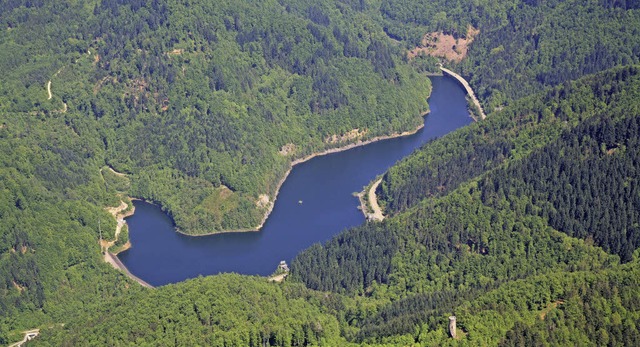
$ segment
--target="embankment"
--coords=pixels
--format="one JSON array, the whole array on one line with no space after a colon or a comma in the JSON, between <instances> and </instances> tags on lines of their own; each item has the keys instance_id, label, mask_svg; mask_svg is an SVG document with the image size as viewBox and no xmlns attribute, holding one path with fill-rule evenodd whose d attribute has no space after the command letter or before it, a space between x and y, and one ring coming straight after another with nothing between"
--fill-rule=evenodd
<instances>
[{"instance_id":1,"label":"embankment","mask_svg":"<svg viewBox=\"0 0 640 347\"><path fill-rule=\"evenodd\" d=\"M154 288L153 286L141 279L131 273L127 268L120 260L117 256L108 251L104 255L104 259L115 268L120 270L126 274L129 277L143 286L149 288Z\"/></svg>"},{"instance_id":2,"label":"embankment","mask_svg":"<svg viewBox=\"0 0 640 347\"><path fill-rule=\"evenodd\" d=\"M486 117L486 114L485 114L481 105L476 97L474 92L467 81L462 77L456 73L450 70L440 66L440 69L445 73L451 76L457 80L465 89L467 93L476 107L480 114L480 117L483 121Z\"/></svg>"}]
</instances>

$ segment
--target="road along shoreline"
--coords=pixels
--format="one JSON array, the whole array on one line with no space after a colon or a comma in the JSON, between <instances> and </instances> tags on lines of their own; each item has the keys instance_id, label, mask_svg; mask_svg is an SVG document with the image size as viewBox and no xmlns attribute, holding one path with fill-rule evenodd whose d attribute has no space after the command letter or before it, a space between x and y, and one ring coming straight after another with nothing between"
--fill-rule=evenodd
<instances>
[{"instance_id":1,"label":"road along shoreline","mask_svg":"<svg viewBox=\"0 0 640 347\"><path fill-rule=\"evenodd\" d=\"M486 116L482 107L475 95L473 90L465 79L456 73L450 70L440 66L441 71L449 75L457 80L465 89L467 93L476 107L480 115L481 120L485 120Z\"/></svg>"}]
</instances>

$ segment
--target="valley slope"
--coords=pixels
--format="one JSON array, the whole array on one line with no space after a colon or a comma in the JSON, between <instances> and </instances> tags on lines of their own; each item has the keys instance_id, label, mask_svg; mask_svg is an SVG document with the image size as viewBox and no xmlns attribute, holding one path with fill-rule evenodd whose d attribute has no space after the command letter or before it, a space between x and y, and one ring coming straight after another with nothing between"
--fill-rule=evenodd
<instances>
[{"instance_id":1,"label":"valley slope","mask_svg":"<svg viewBox=\"0 0 640 347\"><path fill-rule=\"evenodd\" d=\"M293 0L252 2L234 1L88 0L84 1L0 1L0 255L0 343L19 341L22 329L41 328L35 345L201 345L223 346L568 345L640 345L639 218L640 73L638 68L640 15L636 1L452 1L320 1ZM257 226L268 209L264 195L272 202L279 182L294 159L363 139L412 129L420 124L430 86L422 71L430 71L438 61L431 57L405 58L428 32L462 37L470 26L479 30L463 61L443 63L468 78L488 112L488 118L428 144L386 172L376 193L387 218L345 231L326 243L308 248L293 261L291 275L280 285L262 278L229 274L195 279L154 289L143 288L103 262L97 238L114 239L117 222L106 208L117 206L130 195L155 201L168 211L182 231L195 234ZM448 337L448 316L458 316L458 339ZM125 228L116 246L127 240Z\"/></svg>"}]
</instances>

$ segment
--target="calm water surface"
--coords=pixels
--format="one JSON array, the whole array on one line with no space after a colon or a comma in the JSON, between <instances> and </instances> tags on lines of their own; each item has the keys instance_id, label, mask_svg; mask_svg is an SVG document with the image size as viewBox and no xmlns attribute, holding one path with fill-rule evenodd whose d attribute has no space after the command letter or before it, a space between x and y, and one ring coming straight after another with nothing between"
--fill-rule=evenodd
<instances>
[{"instance_id":1,"label":"calm water surface","mask_svg":"<svg viewBox=\"0 0 640 347\"><path fill-rule=\"evenodd\" d=\"M375 177L431 139L442 136L471 122L467 109L464 90L451 77L433 77L433 90L429 102L431 112L425 118L425 127L417 133L411 136L382 141L343 152L317 157L295 167L281 188L273 211L260 232L230 233L198 237L191 237L176 233L172 221L156 206L138 201L133 202L136 208L135 215L127 219L133 248L120 254L119 257L132 273L155 286L182 281L189 278L226 272L263 275L271 274L281 259L289 262L302 250L317 242L324 242L345 229L363 223L365 218L357 208L359 200L351 194L359 191Z\"/></svg>"}]
</instances>

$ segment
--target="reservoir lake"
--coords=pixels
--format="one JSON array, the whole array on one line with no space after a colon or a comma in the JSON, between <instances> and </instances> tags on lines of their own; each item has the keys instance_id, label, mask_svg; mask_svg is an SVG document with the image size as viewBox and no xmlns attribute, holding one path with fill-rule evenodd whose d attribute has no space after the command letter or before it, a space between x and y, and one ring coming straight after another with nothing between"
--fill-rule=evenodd
<instances>
[{"instance_id":1,"label":"reservoir lake","mask_svg":"<svg viewBox=\"0 0 640 347\"><path fill-rule=\"evenodd\" d=\"M468 112L465 90L452 77L431 77L433 89L429 100L430 112L425 118L425 127L413 135L381 141L337 153L317 157L295 166L281 188L273 210L260 232L227 233L194 237L177 233L171 219L157 206L141 201L134 201L135 214L127 219L132 248L117 255L134 275L155 286L178 282L194 277L229 272L251 275L268 275L273 273L281 259L289 262L301 251L315 243L323 243L345 229L362 224L365 220L363 213L358 209L359 201L352 193L358 192L378 175L383 173L396 162L434 138L440 137L472 122Z\"/></svg>"}]
</instances>

